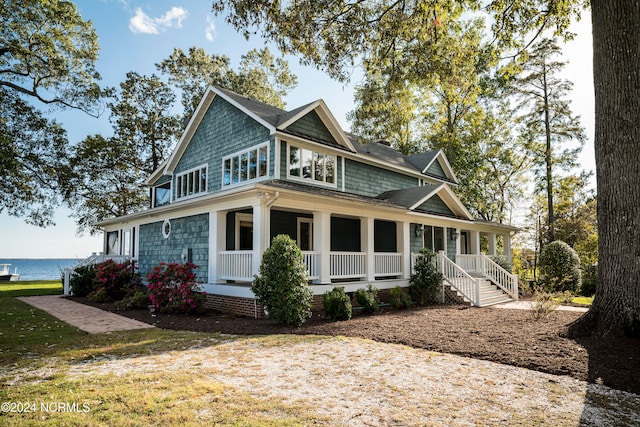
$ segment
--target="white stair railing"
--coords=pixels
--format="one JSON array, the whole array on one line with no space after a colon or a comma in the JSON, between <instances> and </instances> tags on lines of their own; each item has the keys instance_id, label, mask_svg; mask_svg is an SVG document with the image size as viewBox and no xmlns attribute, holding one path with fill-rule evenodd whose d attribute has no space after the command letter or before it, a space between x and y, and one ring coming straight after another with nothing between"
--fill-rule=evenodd
<instances>
[{"instance_id":1,"label":"white stair railing","mask_svg":"<svg viewBox=\"0 0 640 427\"><path fill-rule=\"evenodd\" d=\"M93 253L93 254L72 267L65 268L63 274L64 274L63 285L63 295L72 295L72 291L70 285L70 279L74 272L77 268L87 266L99 264L108 260L112 260L117 263L123 263L132 259L132 257L124 255L106 255L101 252L99 253Z\"/></svg>"},{"instance_id":2,"label":"white stair railing","mask_svg":"<svg viewBox=\"0 0 640 427\"><path fill-rule=\"evenodd\" d=\"M480 256L482 263L482 274L487 277L500 288L505 292L510 295L510 297L517 301L519 292L518 287L518 276L514 274L510 273L483 253Z\"/></svg>"},{"instance_id":3,"label":"white stair railing","mask_svg":"<svg viewBox=\"0 0 640 427\"><path fill-rule=\"evenodd\" d=\"M481 279L477 279L471 276L459 266L448 258L443 251L439 251L437 257L439 270L443 275L446 282L468 300L475 306L480 306L480 283Z\"/></svg>"}]
</instances>

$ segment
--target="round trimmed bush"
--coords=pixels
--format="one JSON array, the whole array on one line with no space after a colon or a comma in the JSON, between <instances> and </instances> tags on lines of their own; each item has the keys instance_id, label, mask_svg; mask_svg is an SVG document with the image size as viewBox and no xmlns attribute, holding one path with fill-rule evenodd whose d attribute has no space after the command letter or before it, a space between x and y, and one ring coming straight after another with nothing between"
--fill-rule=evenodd
<instances>
[{"instance_id":1,"label":"round trimmed bush","mask_svg":"<svg viewBox=\"0 0 640 427\"><path fill-rule=\"evenodd\" d=\"M325 313L332 321L349 320L352 315L352 305L349 297L345 292L343 287L336 287L329 291L325 292L323 296L323 304Z\"/></svg>"},{"instance_id":2,"label":"round trimmed bush","mask_svg":"<svg viewBox=\"0 0 640 427\"><path fill-rule=\"evenodd\" d=\"M308 282L306 267L300 250L294 241L287 235L279 235L274 238L270 247L265 251L260 265L259 276L256 276L251 289L270 317L282 324L299 326L311 317L311 311L313 294Z\"/></svg>"},{"instance_id":3,"label":"round trimmed bush","mask_svg":"<svg viewBox=\"0 0 640 427\"><path fill-rule=\"evenodd\" d=\"M552 292L562 292L569 291L575 293L580 289L581 283L580 261L576 252L566 243L562 241L554 241L545 246L540 255L540 281L545 290Z\"/></svg>"},{"instance_id":4,"label":"round trimmed bush","mask_svg":"<svg viewBox=\"0 0 640 427\"><path fill-rule=\"evenodd\" d=\"M378 312L379 308L379 301L376 288L369 285L366 289L362 288L358 289L355 294L357 302L361 305L364 314L372 314Z\"/></svg>"}]
</instances>

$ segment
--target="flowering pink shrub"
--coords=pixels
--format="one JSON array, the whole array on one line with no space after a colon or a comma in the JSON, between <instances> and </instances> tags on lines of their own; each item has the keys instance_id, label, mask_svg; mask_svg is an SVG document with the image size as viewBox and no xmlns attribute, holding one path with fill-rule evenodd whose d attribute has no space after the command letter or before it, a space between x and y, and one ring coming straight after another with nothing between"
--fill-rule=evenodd
<instances>
[{"instance_id":1,"label":"flowering pink shrub","mask_svg":"<svg viewBox=\"0 0 640 427\"><path fill-rule=\"evenodd\" d=\"M87 296L97 302L110 302L119 301L131 295L137 291L142 287L142 282L135 263L128 261L121 263L117 263L111 259L94 266L96 288Z\"/></svg>"},{"instance_id":2,"label":"flowering pink shrub","mask_svg":"<svg viewBox=\"0 0 640 427\"><path fill-rule=\"evenodd\" d=\"M151 302L159 312L172 313L182 313L187 314L200 312L205 298L205 293L196 290L196 275L194 271L196 265L192 263L178 264L180 263L159 263L148 275L148 286L150 293L150 298Z\"/></svg>"}]
</instances>

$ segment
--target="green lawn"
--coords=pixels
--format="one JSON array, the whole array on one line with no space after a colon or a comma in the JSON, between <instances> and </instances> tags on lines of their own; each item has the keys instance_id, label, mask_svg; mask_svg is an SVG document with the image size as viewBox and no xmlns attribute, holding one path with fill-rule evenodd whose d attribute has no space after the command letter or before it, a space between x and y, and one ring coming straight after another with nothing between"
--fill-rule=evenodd
<instances>
[{"instance_id":1,"label":"green lawn","mask_svg":"<svg viewBox=\"0 0 640 427\"><path fill-rule=\"evenodd\" d=\"M0 283L0 298L6 297L27 296L50 295L62 294L63 290L63 284L58 280L53 280L49 281L30 281L4 282Z\"/></svg>"},{"instance_id":2,"label":"green lawn","mask_svg":"<svg viewBox=\"0 0 640 427\"><path fill-rule=\"evenodd\" d=\"M135 373L120 376L98 372L87 376L74 374L73 370L86 365L121 359L135 361L138 357L158 355L211 346L221 346L234 340L247 338L157 329L149 329L92 335L71 326L13 297L62 293L62 285L58 282L33 282L0 285L0 399L0 403L20 403L15 411L0 411L0 426L24 426L113 425L126 426L149 425L187 426L206 425L327 425L327 420L315 413L313 408L306 404L288 404L279 399L264 397L256 398L232 387L210 379L204 379L197 369L178 370L173 372ZM307 338L286 335L283 340L298 340ZM229 357L224 350L220 350L221 357ZM258 338L268 344L270 337Z\"/></svg>"}]
</instances>

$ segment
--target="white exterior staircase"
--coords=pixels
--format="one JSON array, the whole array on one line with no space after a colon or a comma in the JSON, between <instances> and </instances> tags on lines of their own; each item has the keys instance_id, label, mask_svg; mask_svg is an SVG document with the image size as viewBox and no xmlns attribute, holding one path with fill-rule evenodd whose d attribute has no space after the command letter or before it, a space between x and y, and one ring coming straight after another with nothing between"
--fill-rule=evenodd
<instances>
[{"instance_id":1,"label":"white exterior staircase","mask_svg":"<svg viewBox=\"0 0 640 427\"><path fill-rule=\"evenodd\" d=\"M465 300L473 305L482 307L512 301L518 299L518 276L506 271L484 254L474 255L457 255L458 264L451 261L442 250L438 255L438 266L444 277L444 284L448 286Z\"/></svg>"}]
</instances>

